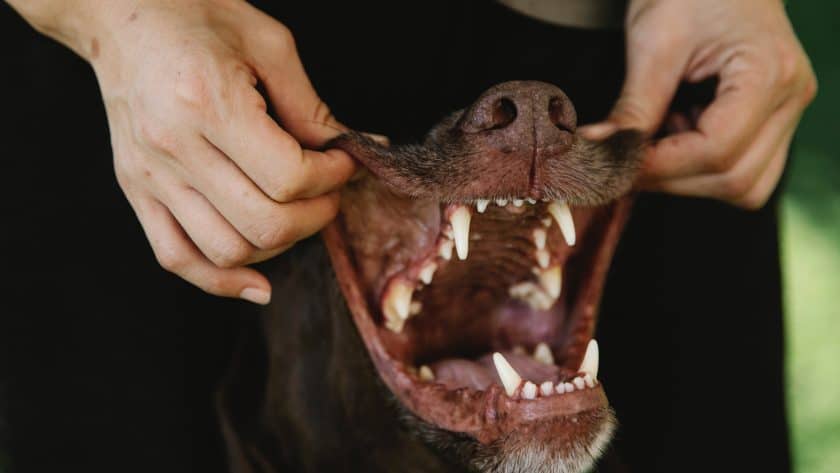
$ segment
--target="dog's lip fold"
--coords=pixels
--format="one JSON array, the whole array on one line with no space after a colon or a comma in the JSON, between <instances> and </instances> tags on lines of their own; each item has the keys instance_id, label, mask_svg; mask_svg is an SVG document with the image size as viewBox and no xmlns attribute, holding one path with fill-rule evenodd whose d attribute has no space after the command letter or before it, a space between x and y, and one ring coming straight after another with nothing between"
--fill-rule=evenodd
<instances>
[{"instance_id":1,"label":"dog's lip fold","mask_svg":"<svg viewBox=\"0 0 840 473\"><path fill-rule=\"evenodd\" d=\"M542 397L535 400L508 397L500 385L493 384L483 390L466 388L450 389L441 384L421 382L407 365L390 354L381 336L376 310L372 308L358 272L339 217L322 232L340 286L357 327L381 378L395 396L413 413L423 420L446 430L469 434L481 443L489 443L522 429L528 430L532 425L607 407L607 399L600 383L591 388L554 396ZM575 321L575 331L566 335L569 348L567 364L578 366L582 359L586 343L592 337L598 302L612 255L632 203L632 197L626 196L615 201L610 207L611 214L599 237L597 248L590 261L590 277L578 290L569 317Z\"/></svg>"}]
</instances>

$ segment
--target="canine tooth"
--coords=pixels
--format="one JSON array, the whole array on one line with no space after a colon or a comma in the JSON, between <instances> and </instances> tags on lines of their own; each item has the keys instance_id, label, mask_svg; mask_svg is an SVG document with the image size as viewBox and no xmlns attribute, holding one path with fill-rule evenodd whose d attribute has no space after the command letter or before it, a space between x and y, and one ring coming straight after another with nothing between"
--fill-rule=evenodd
<instances>
[{"instance_id":1,"label":"canine tooth","mask_svg":"<svg viewBox=\"0 0 840 473\"><path fill-rule=\"evenodd\" d=\"M561 293L562 277L561 269L559 264L540 272L539 277L540 283L542 287L553 299L557 299Z\"/></svg>"},{"instance_id":2,"label":"canine tooth","mask_svg":"<svg viewBox=\"0 0 840 473\"><path fill-rule=\"evenodd\" d=\"M578 390L583 390L585 387L585 383L582 377L576 377L571 381Z\"/></svg>"},{"instance_id":3,"label":"canine tooth","mask_svg":"<svg viewBox=\"0 0 840 473\"><path fill-rule=\"evenodd\" d=\"M595 383L592 377L589 373L586 373L583 378L585 383L587 387L591 388L595 388Z\"/></svg>"},{"instance_id":4,"label":"canine tooth","mask_svg":"<svg viewBox=\"0 0 840 473\"><path fill-rule=\"evenodd\" d=\"M597 341L595 339L591 339L587 346L585 354L578 371L581 372L586 373L592 376L593 380L597 380L597 376L599 367L599 349Z\"/></svg>"},{"instance_id":5,"label":"canine tooth","mask_svg":"<svg viewBox=\"0 0 840 473\"><path fill-rule=\"evenodd\" d=\"M484 213L489 204L489 200L483 199L477 199L475 202L477 211L480 213Z\"/></svg>"},{"instance_id":6,"label":"canine tooth","mask_svg":"<svg viewBox=\"0 0 840 473\"><path fill-rule=\"evenodd\" d=\"M571 383L569 382L565 382L564 385L565 391L568 393L570 393L574 391L575 390L575 386Z\"/></svg>"},{"instance_id":7,"label":"canine tooth","mask_svg":"<svg viewBox=\"0 0 840 473\"><path fill-rule=\"evenodd\" d=\"M545 229L541 228L537 228L533 230L533 237L535 245L539 251L544 249L546 244L547 238L547 233Z\"/></svg>"},{"instance_id":8,"label":"canine tooth","mask_svg":"<svg viewBox=\"0 0 840 473\"><path fill-rule=\"evenodd\" d=\"M469 209L464 206L460 206L451 214L450 221L452 226L456 250L459 259L463 260L467 259L469 246L469 231L471 216Z\"/></svg>"},{"instance_id":9,"label":"canine tooth","mask_svg":"<svg viewBox=\"0 0 840 473\"><path fill-rule=\"evenodd\" d=\"M554 365L554 359L551 350L545 342L540 342L535 348L533 355L534 360L541 363L549 366Z\"/></svg>"},{"instance_id":10,"label":"canine tooth","mask_svg":"<svg viewBox=\"0 0 840 473\"><path fill-rule=\"evenodd\" d=\"M386 326L393 331L397 333L401 333L405 320L410 317L411 301L414 287L406 281L402 280L396 280L389 284L382 309L386 319Z\"/></svg>"},{"instance_id":11,"label":"canine tooth","mask_svg":"<svg viewBox=\"0 0 840 473\"><path fill-rule=\"evenodd\" d=\"M508 396L512 397L523 380L520 376L508 362L501 353L497 352L493 354L493 361L500 379Z\"/></svg>"},{"instance_id":12,"label":"canine tooth","mask_svg":"<svg viewBox=\"0 0 840 473\"><path fill-rule=\"evenodd\" d=\"M560 382L558 382L555 388L555 392L558 394L563 394L566 392L564 383Z\"/></svg>"},{"instance_id":13,"label":"canine tooth","mask_svg":"<svg viewBox=\"0 0 840 473\"><path fill-rule=\"evenodd\" d=\"M409 312L410 316L413 316L419 314L422 310L422 303L419 301L412 301L410 305Z\"/></svg>"},{"instance_id":14,"label":"canine tooth","mask_svg":"<svg viewBox=\"0 0 840 473\"><path fill-rule=\"evenodd\" d=\"M503 207L507 205L508 201L507 199L496 199L495 202L498 206Z\"/></svg>"},{"instance_id":15,"label":"canine tooth","mask_svg":"<svg viewBox=\"0 0 840 473\"><path fill-rule=\"evenodd\" d=\"M557 222L559 226L564 238L569 246L574 246L576 240L576 236L573 218L569 207L565 202L559 201L555 201L548 206L548 210Z\"/></svg>"},{"instance_id":16,"label":"canine tooth","mask_svg":"<svg viewBox=\"0 0 840 473\"><path fill-rule=\"evenodd\" d=\"M537 386L533 383L531 381L527 381L523 387L522 392L522 397L526 399L532 400L536 398L537 390Z\"/></svg>"},{"instance_id":17,"label":"canine tooth","mask_svg":"<svg viewBox=\"0 0 840 473\"><path fill-rule=\"evenodd\" d=\"M454 241L447 239L441 243L438 249L439 256L445 260L451 260L454 246Z\"/></svg>"},{"instance_id":18,"label":"canine tooth","mask_svg":"<svg viewBox=\"0 0 840 473\"><path fill-rule=\"evenodd\" d=\"M526 198L526 200L529 204L533 205L537 203L536 199L530 198Z\"/></svg>"},{"instance_id":19,"label":"canine tooth","mask_svg":"<svg viewBox=\"0 0 840 473\"><path fill-rule=\"evenodd\" d=\"M553 390L553 384L549 381L544 381L540 386L540 391L543 397L544 396L548 396L552 394Z\"/></svg>"},{"instance_id":20,"label":"canine tooth","mask_svg":"<svg viewBox=\"0 0 840 473\"><path fill-rule=\"evenodd\" d=\"M547 268L550 263L550 254L547 249L543 248L536 251L535 255L538 263L541 268Z\"/></svg>"},{"instance_id":21,"label":"canine tooth","mask_svg":"<svg viewBox=\"0 0 840 473\"><path fill-rule=\"evenodd\" d=\"M430 367L426 365L422 365L419 370L419 378L423 381L429 382L435 380L435 376L433 372Z\"/></svg>"},{"instance_id":22,"label":"canine tooth","mask_svg":"<svg viewBox=\"0 0 840 473\"><path fill-rule=\"evenodd\" d=\"M419 279L425 284L427 285L431 283L434 274L437 269L437 265L434 261L429 261L422 267L418 275Z\"/></svg>"},{"instance_id":23,"label":"canine tooth","mask_svg":"<svg viewBox=\"0 0 840 473\"><path fill-rule=\"evenodd\" d=\"M520 207L524 204L524 200L520 199L513 199L512 202L516 207Z\"/></svg>"}]
</instances>

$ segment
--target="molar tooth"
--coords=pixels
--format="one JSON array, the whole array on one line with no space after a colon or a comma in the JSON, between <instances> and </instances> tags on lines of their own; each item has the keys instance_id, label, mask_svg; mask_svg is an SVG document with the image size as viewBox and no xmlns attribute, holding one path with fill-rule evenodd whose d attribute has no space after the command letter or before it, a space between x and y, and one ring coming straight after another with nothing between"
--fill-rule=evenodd
<instances>
[{"instance_id":1,"label":"molar tooth","mask_svg":"<svg viewBox=\"0 0 840 473\"><path fill-rule=\"evenodd\" d=\"M550 263L550 254L547 249L543 248L536 251L535 255L538 263L541 268L547 268Z\"/></svg>"},{"instance_id":2,"label":"molar tooth","mask_svg":"<svg viewBox=\"0 0 840 473\"><path fill-rule=\"evenodd\" d=\"M563 383L565 390L565 392L570 393L574 391L575 390L575 386L571 383L570 382L567 382Z\"/></svg>"},{"instance_id":3,"label":"molar tooth","mask_svg":"<svg viewBox=\"0 0 840 473\"><path fill-rule=\"evenodd\" d=\"M429 382L435 380L435 376L434 373L428 365L422 365L419 370L419 378L423 381Z\"/></svg>"},{"instance_id":4,"label":"molar tooth","mask_svg":"<svg viewBox=\"0 0 840 473\"><path fill-rule=\"evenodd\" d=\"M499 377L508 396L512 397L522 382L522 378L520 376L508 362L501 353L497 352L493 354L493 361Z\"/></svg>"},{"instance_id":5,"label":"molar tooth","mask_svg":"<svg viewBox=\"0 0 840 473\"><path fill-rule=\"evenodd\" d=\"M423 283L427 285L431 283L434 274L437 269L437 264L433 261L429 261L422 267L418 275L419 278ZM451 256L451 249L450 254Z\"/></svg>"},{"instance_id":6,"label":"molar tooth","mask_svg":"<svg viewBox=\"0 0 840 473\"><path fill-rule=\"evenodd\" d=\"M495 202L498 206L503 207L504 207L507 205L508 201L507 199L496 199Z\"/></svg>"},{"instance_id":7,"label":"molar tooth","mask_svg":"<svg viewBox=\"0 0 840 473\"><path fill-rule=\"evenodd\" d=\"M533 237L535 245L539 251L544 249L546 244L547 238L547 233L545 229L541 228L537 228L533 230Z\"/></svg>"},{"instance_id":8,"label":"molar tooth","mask_svg":"<svg viewBox=\"0 0 840 473\"><path fill-rule=\"evenodd\" d=\"M516 198L517 199L513 199L512 201L515 207L520 207L524 204L524 200Z\"/></svg>"},{"instance_id":9,"label":"molar tooth","mask_svg":"<svg viewBox=\"0 0 840 473\"><path fill-rule=\"evenodd\" d=\"M409 311L409 315L412 316L419 314L422 310L422 303L419 301L412 301L410 305Z\"/></svg>"},{"instance_id":10,"label":"molar tooth","mask_svg":"<svg viewBox=\"0 0 840 473\"><path fill-rule=\"evenodd\" d=\"M574 246L576 240L576 236L573 218L569 207L565 202L559 201L555 201L548 206L548 210L557 222L564 237L564 238L569 246Z\"/></svg>"},{"instance_id":11,"label":"molar tooth","mask_svg":"<svg viewBox=\"0 0 840 473\"><path fill-rule=\"evenodd\" d=\"M394 280L388 286L386 290L386 295L382 305L382 311L386 319L386 326L391 330L397 333L401 332L405 321L410 317L411 299L415 288L405 280Z\"/></svg>"},{"instance_id":12,"label":"molar tooth","mask_svg":"<svg viewBox=\"0 0 840 473\"><path fill-rule=\"evenodd\" d=\"M456 251L459 259L463 260L467 259L469 246L469 231L471 216L470 210L464 206L459 206L451 215L450 220L452 227Z\"/></svg>"},{"instance_id":13,"label":"molar tooth","mask_svg":"<svg viewBox=\"0 0 840 473\"><path fill-rule=\"evenodd\" d=\"M553 385L551 381L544 381L540 386L540 393L544 396L549 396L552 394L553 390Z\"/></svg>"},{"instance_id":14,"label":"molar tooth","mask_svg":"<svg viewBox=\"0 0 840 473\"><path fill-rule=\"evenodd\" d=\"M531 381L527 381L523 387L522 392L522 397L526 399L532 400L536 398L537 390L537 386L533 383Z\"/></svg>"},{"instance_id":15,"label":"molar tooth","mask_svg":"<svg viewBox=\"0 0 840 473\"><path fill-rule=\"evenodd\" d=\"M578 371L581 372L586 373L592 376L593 380L597 380L597 376L599 367L599 349L597 341L593 338L588 343L585 354Z\"/></svg>"},{"instance_id":16,"label":"molar tooth","mask_svg":"<svg viewBox=\"0 0 840 473\"><path fill-rule=\"evenodd\" d=\"M555 300L548 296L540 286L530 281L525 281L509 287L509 295L514 298L518 299L528 304L533 308L539 310L548 310L554 304Z\"/></svg>"},{"instance_id":17,"label":"molar tooth","mask_svg":"<svg viewBox=\"0 0 840 473\"><path fill-rule=\"evenodd\" d=\"M439 256L445 260L451 260L454 246L454 242L449 239L445 239L440 245L438 249Z\"/></svg>"},{"instance_id":18,"label":"molar tooth","mask_svg":"<svg viewBox=\"0 0 840 473\"><path fill-rule=\"evenodd\" d=\"M566 391L564 383L560 382L559 382L556 384L555 391L557 394L564 394Z\"/></svg>"},{"instance_id":19,"label":"molar tooth","mask_svg":"<svg viewBox=\"0 0 840 473\"><path fill-rule=\"evenodd\" d=\"M559 264L540 272L539 277L540 283L542 287L553 299L557 299L561 293L562 277L561 269Z\"/></svg>"},{"instance_id":20,"label":"molar tooth","mask_svg":"<svg viewBox=\"0 0 840 473\"><path fill-rule=\"evenodd\" d=\"M585 383L588 388L593 388L595 387L595 383L592 377L589 373L586 373L583 378Z\"/></svg>"},{"instance_id":21,"label":"molar tooth","mask_svg":"<svg viewBox=\"0 0 840 473\"><path fill-rule=\"evenodd\" d=\"M582 377L576 377L571 381L578 390L583 390L585 387L585 383Z\"/></svg>"},{"instance_id":22,"label":"molar tooth","mask_svg":"<svg viewBox=\"0 0 840 473\"><path fill-rule=\"evenodd\" d=\"M476 208L479 213L484 213L489 204L489 200L483 199L477 199L475 203L476 203Z\"/></svg>"},{"instance_id":23,"label":"molar tooth","mask_svg":"<svg viewBox=\"0 0 840 473\"><path fill-rule=\"evenodd\" d=\"M533 355L534 360L541 363L549 366L554 365L554 359L551 350L545 342L540 342L535 348Z\"/></svg>"}]
</instances>

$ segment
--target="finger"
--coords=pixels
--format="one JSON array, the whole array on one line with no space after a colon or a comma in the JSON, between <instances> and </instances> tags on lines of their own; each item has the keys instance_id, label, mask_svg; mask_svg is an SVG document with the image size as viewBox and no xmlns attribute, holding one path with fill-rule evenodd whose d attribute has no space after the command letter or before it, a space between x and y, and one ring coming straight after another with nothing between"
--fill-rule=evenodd
<instances>
[{"instance_id":1,"label":"finger","mask_svg":"<svg viewBox=\"0 0 840 473\"><path fill-rule=\"evenodd\" d=\"M764 206L772 194L781 178L790 151L790 147L794 134L792 131L781 144L775 156L751 190L735 203L743 208L756 210Z\"/></svg>"},{"instance_id":2,"label":"finger","mask_svg":"<svg viewBox=\"0 0 840 473\"><path fill-rule=\"evenodd\" d=\"M221 296L238 297L259 304L267 304L270 300L271 288L267 279L256 271L247 267L227 269L218 268L205 258L188 238L169 211L160 203L150 198L140 198L132 202L156 257L162 267L209 293Z\"/></svg>"},{"instance_id":3,"label":"finger","mask_svg":"<svg viewBox=\"0 0 840 473\"><path fill-rule=\"evenodd\" d=\"M160 193L159 198L168 209L185 232L207 259L220 268L231 268L244 265L249 261L256 251L255 247L237 232L235 228L197 191L183 184L168 183L160 186L165 190Z\"/></svg>"},{"instance_id":4,"label":"finger","mask_svg":"<svg viewBox=\"0 0 840 473\"><path fill-rule=\"evenodd\" d=\"M701 113L697 125L697 129L665 137L650 147L642 168L642 177L646 179L668 179L708 173L726 172L734 166L737 159L754 140L757 130L764 125L766 119L778 105L769 99L769 87L764 80L744 74L721 81L714 101Z\"/></svg>"},{"instance_id":5,"label":"finger","mask_svg":"<svg viewBox=\"0 0 840 473\"><path fill-rule=\"evenodd\" d=\"M337 189L353 175L357 168L356 162L347 154L339 150L323 152L303 150L298 142L281 128L266 114L264 102L257 92L247 84L243 84L232 100L237 103L231 107L234 111L226 123L204 130L205 136L209 142L232 160L268 197L278 202L287 202L302 198L311 198Z\"/></svg>"},{"instance_id":6,"label":"finger","mask_svg":"<svg viewBox=\"0 0 840 473\"><path fill-rule=\"evenodd\" d=\"M772 116L762 129L754 142L737 162L737 164L728 172L664 180L647 180L642 182L643 188L677 194L718 198L725 201L737 204L754 185L776 155L780 147L787 143L793 134L801 112L793 105L785 107Z\"/></svg>"}]
</instances>

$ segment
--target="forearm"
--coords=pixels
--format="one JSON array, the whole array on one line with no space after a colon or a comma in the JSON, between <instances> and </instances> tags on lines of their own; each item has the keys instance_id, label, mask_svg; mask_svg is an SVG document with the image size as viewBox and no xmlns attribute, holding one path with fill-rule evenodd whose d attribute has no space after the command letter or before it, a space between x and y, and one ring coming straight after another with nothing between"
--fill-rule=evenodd
<instances>
[{"instance_id":1,"label":"forearm","mask_svg":"<svg viewBox=\"0 0 840 473\"><path fill-rule=\"evenodd\" d=\"M70 48L85 59L90 59L95 49L97 31L101 31L101 26L106 19L114 17L118 9L124 9L129 2L121 0L5 0L8 4L20 14L33 28Z\"/></svg>"}]
</instances>

